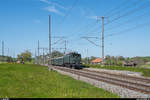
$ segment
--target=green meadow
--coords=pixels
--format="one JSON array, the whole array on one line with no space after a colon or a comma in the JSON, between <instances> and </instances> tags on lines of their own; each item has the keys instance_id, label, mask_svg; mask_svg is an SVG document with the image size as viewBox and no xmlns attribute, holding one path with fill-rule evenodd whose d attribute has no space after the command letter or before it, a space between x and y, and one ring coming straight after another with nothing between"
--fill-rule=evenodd
<instances>
[{"instance_id":1,"label":"green meadow","mask_svg":"<svg viewBox=\"0 0 150 100\"><path fill-rule=\"evenodd\" d=\"M0 64L0 98L45 98L119 98L119 96L115 94L109 92L99 88L97 88L87 83L77 80L74 79L68 76L59 74L55 71L50 71L46 70L49 68L43 66L30 64Z\"/></svg>"}]
</instances>

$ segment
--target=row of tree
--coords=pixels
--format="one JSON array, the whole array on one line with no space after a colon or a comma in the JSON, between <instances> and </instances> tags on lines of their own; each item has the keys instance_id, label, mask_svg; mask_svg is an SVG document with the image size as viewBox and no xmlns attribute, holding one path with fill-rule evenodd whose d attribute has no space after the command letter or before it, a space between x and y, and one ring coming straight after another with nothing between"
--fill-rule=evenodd
<instances>
[{"instance_id":1,"label":"row of tree","mask_svg":"<svg viewBox=\"0 0 150 100\"><path fill-rule=\"evenodd\" d=\"M9 56L0 56L0 62L15 62L13 61L17 60Z\"/></svg>"},{"instance_id":2,"label":"row of tree","mask_svg":"<svg viewBox=\"0 0 150 100\"><path fill-rule=\"evenodd\" d=\"M132 62L137 64L138 65L144 65L148 63L149 61L150 63L150 57L132 57L132 58L120 56L112 56L108 55L106 56L105 57L105 65L114 65L121 66L125 63L129 63ZM86 64L90 64L92 60L97 59L95 58L99 58L97 57L92 56L90 57L82 58L82 62Z\"/></svg>"},{"instance_id":3,"label":"row of tree","mask_svg":"<svg viewBox=\"0 0 150 100\"><path fill-rule=\"evenodd\" d=\"M49 54L43 55L38 56L40 57L36 56L35 58L32 58L32 53L29 51L27 50L17 55L17 60L21 62L23 61L24 62L34 62L38 63L36 62L43 63L48 63L48 59L50 55ZM52 54L52 58L63 56L64 54L58 51L53 51Z\"/></svg>"},{"instance_id":4,"label":"row of tree","mask_svg":"<svg viewBox=\"0 0 150 100\"><path fill-rule=\"evenodd\" d=\"M123 63L135 62L138 65L143 65L149 62L150 62L150 57L132 57L132 58L120 56L112 56L109 55L105 56L105 65L115 65L122 66ZM27 50L17 55L17 61L21 61L21 60L25 62L33 62L37 61L36 62L38 61L39 63L43 63L44 60L44 63L48 63L49 54L43 55L45 56L41 55L38 57L32 58L32 53L29 51ZM89 64L91 63L91 61L99 57L90 56L92 57L88 57L82 58L82 63ZM11 57L4 57L0 56L0 61L12 62L16 61ZM52 58L59 57L63 56L64 54L58 51L53 51L52 54Z\"/></svg>"}]
</instances>

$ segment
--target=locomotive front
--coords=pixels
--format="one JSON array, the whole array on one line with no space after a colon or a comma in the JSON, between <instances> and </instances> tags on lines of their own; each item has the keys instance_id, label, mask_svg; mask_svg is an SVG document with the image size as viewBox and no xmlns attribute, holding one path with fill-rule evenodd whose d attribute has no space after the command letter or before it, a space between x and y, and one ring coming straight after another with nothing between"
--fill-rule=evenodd
<instances>
[{"instance_id":1,"label":"locomotive front","mask_svg":"<svg viewBox=\"0 0 150 100\"><path fill-rule=\"evenodd\" d=\"M81 68L81 55L77 53L71 53L70 56L70 62L72 65L72 67L77 68Z\"/></svg>"}]
</instances>

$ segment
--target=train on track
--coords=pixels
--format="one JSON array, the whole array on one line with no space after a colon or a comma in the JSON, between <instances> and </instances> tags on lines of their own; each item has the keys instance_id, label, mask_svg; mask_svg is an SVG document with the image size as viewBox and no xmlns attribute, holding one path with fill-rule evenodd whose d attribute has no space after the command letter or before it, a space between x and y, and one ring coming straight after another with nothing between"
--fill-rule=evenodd
<instances>
[{"instance_id":1,"label":"train on track","mask_svg":"<svg viewBox=\"0 0 150 100\"><path fill-rule=\"evenodd\" d=\"M69 53L61 57L54 58L53 57L50 61L53 66L59 66L72 68L77 69L81 69L82 68L81 59L81 54L74 52L70 52L72 53Z\"/></svg>"}]
</instances>

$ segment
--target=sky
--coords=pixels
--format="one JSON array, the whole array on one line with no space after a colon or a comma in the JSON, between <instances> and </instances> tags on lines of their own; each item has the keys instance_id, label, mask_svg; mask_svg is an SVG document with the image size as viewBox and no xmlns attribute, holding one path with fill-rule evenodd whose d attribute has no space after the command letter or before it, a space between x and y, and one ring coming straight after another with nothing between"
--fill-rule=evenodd
<instances>
[{"instance_id":1,"label":"sky","mask_svg":"<svg viewBox=\"0 0 150 100\"><path fill-rule=\"evenodd\" d=\"M101 16L105 16L104 23L104 43L105 55L130 57L139 56L150 56L150 45L149 47L150 39L150 18L150 0L0 0L0 56L2 51L2 46L1 42L4 41L5 45L5 55L16 57L16 55L26 50L32 51L33 55L37 54L38 39L40 42L40 48L48 48L49 38L49 15L51 15L51 21L52 37L66 37L64 38L52 38L52 46L53 50L59 50L64 53L64 49L59 49L65 47L64 40L67 41L66 45L67 49L66 52L76 51L76 52L80 53L82 57L88 57L92 56L101 57L102 50L101 46L102 42L102 20ZM83 38L81 37L98 37L96 38L88 38L88 40ZM44 53L40 49L40 54ZM89 42L89 40L93 42Z\"/></svg>"}]
</instances>

